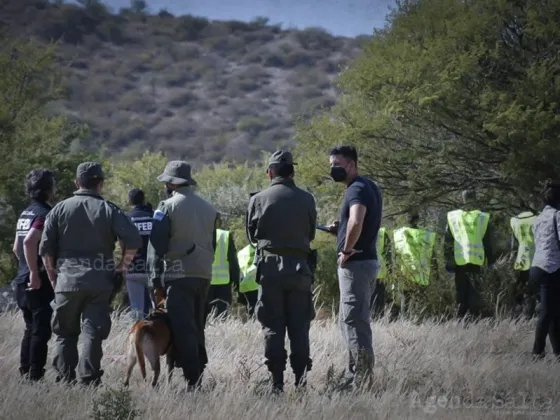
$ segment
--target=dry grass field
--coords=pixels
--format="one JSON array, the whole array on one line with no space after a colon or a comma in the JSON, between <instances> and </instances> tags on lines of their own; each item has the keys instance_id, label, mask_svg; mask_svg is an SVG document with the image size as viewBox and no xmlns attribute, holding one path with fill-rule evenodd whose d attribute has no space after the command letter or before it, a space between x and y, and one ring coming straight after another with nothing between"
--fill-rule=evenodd
<instances>
[{"instance_id":1,"label":"dry grass field","mask_svg":"<svg viewBox=\"0 0 560 420\"><path fill-rule=\"evenodd\" d=\"M315 322L311 329L313 370L309 373L309 390L303 394L293 391L291 370L287 376L286 395L275 397L262 392L266 372L262 362L262 336L258 324L233 319L223 322L211 321L206 329L210 361L205 378L205 390L195 394L186 394L179 370L175 372L172 384L155 390L140 381L139 371L135 368L130 389L132 402L139 411L137 418L146 419L324 419L463 419L560 418L560 365L549 356L543 361L533 362L528 352L532 343L534 322L515 322L506 320L467 325L456 322L415 324L408 321L387 322L383 320L373 324L376 358L376 388L368 393L352 394L338 389L340 373L345 364L345 353L335 322L329 319ZM33 386L19 382L17 373L18 349L22 326L19 313L0 314L0 376L3 382L0 394L0 419L91 419L96 404L109 387L118 391L125 366L123 358L126 332L131 321L124 315L114 317L111 335L104 345L104 385L96 390L78 387L68 388L54 383L54 373L50 368L44 383ZM107 412L96 417L107 419L124 418ZM127 405L105 396L105 402Z\"/></svg>"}]
</instances>

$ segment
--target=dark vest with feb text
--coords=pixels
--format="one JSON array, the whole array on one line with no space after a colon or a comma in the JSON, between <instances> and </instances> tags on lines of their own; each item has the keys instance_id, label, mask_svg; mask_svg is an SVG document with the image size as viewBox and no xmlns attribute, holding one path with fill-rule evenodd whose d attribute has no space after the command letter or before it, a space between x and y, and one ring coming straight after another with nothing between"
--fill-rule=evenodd
<instances>
[{"instance_id":1,"label":"dark vest with feb text","mask_svg":"<svg viewBox=\"0 0 560 420\"><path fill-rule=\"evenodd\" d=\"M24 249L24 241L32 226L35 220L40 217L46 218L51 208L47 203L32 200L28 207L20 214L16 227L17 241L16 247L19 262L18 269L15 279L14 278L15 283L19 284L28 282L30 271L25 258ZM48 278L41 259L38 255L38 266L41 277Z\"/></svg>"},{"instance_id":2,"label":"dark vest with feb text","mask_svg":"<svg viewBox=\"0 0 560 420\"><path fill-rule=\"evenodd\" d=\"M148 206L135 206L127 215L137 228L143 240L143 246L137 252L132 262L129 273L147 273L146 265L147 249L152 228L153 212Z\"/></svg>"}]
</instances>

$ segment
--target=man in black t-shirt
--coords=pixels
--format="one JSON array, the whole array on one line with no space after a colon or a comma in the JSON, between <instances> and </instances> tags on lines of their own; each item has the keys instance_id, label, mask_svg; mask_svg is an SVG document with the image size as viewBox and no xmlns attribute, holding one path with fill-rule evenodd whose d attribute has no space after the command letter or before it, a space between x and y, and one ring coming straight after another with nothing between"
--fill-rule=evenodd
<instances>
[{"instance_id":1,"label":"man in black t-shirt","mask_svg":"<svg viewBox=\"0 0 560 420\"><path fill-rule=\"evenodd\" d=\"M369 179L359 175L357 165L358 159L356 149L351 146L337 146L330 151L331 176L335 182L342 182L345 186L345 192L340 211L340 220L330 225L330 231L337 235L338 271L340 294L339 325L348 349L349 357L347 376L349 381L353 386L370 385L373 377L374 356L370 320L370 298L378 267L377 258L376 241L381 222L382 210L382 195L377 185Z\"/></svg>"}]
</instances>

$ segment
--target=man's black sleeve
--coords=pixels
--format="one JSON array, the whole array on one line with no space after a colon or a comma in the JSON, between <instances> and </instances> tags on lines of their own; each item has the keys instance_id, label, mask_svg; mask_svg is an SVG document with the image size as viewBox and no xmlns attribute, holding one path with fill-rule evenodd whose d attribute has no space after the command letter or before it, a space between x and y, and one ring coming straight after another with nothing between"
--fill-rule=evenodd
<instances>
[{"instance_id":1,"label":"man's black sleeve","mask_svg":"<svg viewBox=\"0 0 560 420\"><path fill-rule=\"evenodd\" d=\"M483 239L483 244L485 253L487 260L488 265L495 264L495 258L493 246L493 224L489 222L486 232Z\"/></svg>"},{"instance_id":2,"label":"man's black sleeve","mask_svg":"<svg viewBox=\"0 0 560 420\"><path fill-rule=\"evenodd\" d=\"M214 224L212 242L212 244L214 252L214 254L217 248L217 227L219 219L219 217L217 214Z\"/></svg>"},{"instance_id":3,"label":"man's black sleeve","mask_svg":"<svg viewBox=\"0 0 560 420\"><path fill-rule=\"evenodd\" d=\"M258 222L255 210L255 196L251 196L246 214L245 226L247 238L250 244L254 244L256 245L258 241L255 237Z\"/></svg>"},{"instance_id":4,"label":"man's black sleeve","mask_svg":"<svg viewBox=\"0 0 560 420\"><path fill-rule=\"evenodd\" d=\"M390 232L386 230L386 233L384 241L384 256L388 273L392 272L392 271L394 263L393 257L394 258L390 237Z\"/></svg>"},{"instance_id":5,"label":"man's black sleeve","mask_svg":"<svg viewBox=\"0 0 560 420\"><path fill-rule=\"evenodd\" d=\"M451 267L456 267L454 252L454 239L449 227L447 224L444 236L444 258L446 266Z\"/></svg>"},{"instance_id":6,"label":"man's black sleeve","mask_svg":"<svg viewBox=\"0 0 560 420\"><path fill-rule=\"evenodd\" d=\"M309 240L311 242L315 239L316 235L316 231L317 215L316 205L314 197L310 194L310 211L309 216L310 214L309 221L310 225Z\"/></svg>"},{"instance_id":7,"label":"man's black sleeve","mask_svg":"<svg viewBox=\"0 0 560 420\"><path fill-rule=\"evenodd\" d=\"M227 255L229 267L229 272L230 278L234 286L235 290L239 290L238 289L240 278L240 269L238 260L237 256L237 252L234 241L233 234L230 233L229 238L228 251L228 255Z\"/></svg>"}]
</instances>

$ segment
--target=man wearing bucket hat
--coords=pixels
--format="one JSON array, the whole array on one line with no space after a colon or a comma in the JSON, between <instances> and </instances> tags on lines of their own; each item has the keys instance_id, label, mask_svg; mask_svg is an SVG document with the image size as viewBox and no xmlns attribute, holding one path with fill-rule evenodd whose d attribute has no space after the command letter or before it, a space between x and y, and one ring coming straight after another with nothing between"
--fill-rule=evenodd
<instances>
[{"instance_id":1,"label":"man wearing bucket hat","mask_svg":"<svg viewBox=\"0 0 560 420\"><path fill-rule=\"evenodd\" d=\"M76 184L78 189L73 196L57 204L46 217L39 250L55 293L52 330L56 337L56 346L53 364L58 374L57 381L73 382L76 376L75 371L77 366L81 382L85 384L99 385L103 372L100 368L102 356L102 342L108 337L111 328L110 303L115 287L115 273L124 274L142 243L142 239L136 227L116 205L105 200L102 196L104 176L101 165L96 162L84 162L77 167ZM123 256L119 264L115 264L113 254L117 238L123 246ZM81 332L84 337L82 358L78 361L78 340Z\"/></svg>"},{"instance_id":2,"label":"man wearing bucket hat","mask_svg":"<svg viewBox=\"0 0 560 420\"><path fill-rule=\"evenodd\" d=\"M312 299L312 289L313 275L310 243L315 239L316 208L313 196L295 185L293 178L294 174L294 162L290 152L279 150L271 155L267 171L271 183L269 187L251 197L246 217L246 229L250 243L256 243L257 269L256 280L259 284L259 293L255 311L256 316L264 331L266 364L271 375L273 390L282 393L284 385L284 372L287 360L287 354L284 346L286 329L289 335L291 348L290 361L297 387L305 385L305 375L311 368L309 333L310 322L315 317Z\"/></svg>"},{"instance_id":3,"label":"man wearing bucket hat","mask_svg":"<svg viewBox=\"0 0 560 420\"><path fill-rule=\"evenodd\" d=\"M215 233L217 218L217 212L213 206L194 192L192 188L196 183L191 174L191 166L183 161L169 161L163 173L156 178L164 184L169 198L160 202L154 214L147 256L151 287L162 289L166 296L166 304L171 323L177 365L181 367L188 384L188 390L194 390L198 386L208 360L205 345L205 310L208 291L212 276L212 268L216 246Z\"/></svg>"}]
</instances>

